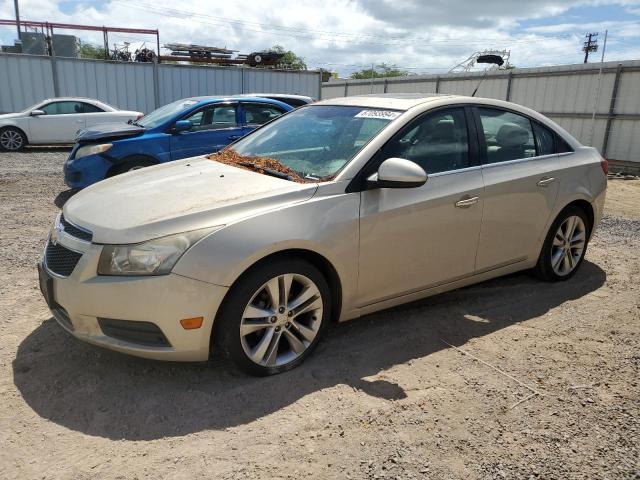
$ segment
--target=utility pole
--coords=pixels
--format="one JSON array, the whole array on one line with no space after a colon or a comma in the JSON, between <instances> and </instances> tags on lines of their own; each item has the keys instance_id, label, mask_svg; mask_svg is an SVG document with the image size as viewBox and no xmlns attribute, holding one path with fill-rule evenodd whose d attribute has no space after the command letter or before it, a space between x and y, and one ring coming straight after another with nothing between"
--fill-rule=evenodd
<instances>
[{"instance_id":1,"label":"utility pole","mask_svg":"<svg viewBox=\"0 0 640 480\"><path fill-rule=\"evenodd\" d=\"M14 0L14 4L16 21L18 40L22 39L21 38L20 22L19 7L18 0Z\"/></svg>"},{"instance_id":2,"label":"utility pole","mask_svg":"<svg viewBox=\"0 0 640 480\"><path fill-rule=\"evenodd\" d=\"M597 39L598 33L590 33L584 36L588 40L584 42L582 50L585 52L584 63L587 64L590 51L591 52L595 52L598 50Z\"/></svg>"}]
</instances>

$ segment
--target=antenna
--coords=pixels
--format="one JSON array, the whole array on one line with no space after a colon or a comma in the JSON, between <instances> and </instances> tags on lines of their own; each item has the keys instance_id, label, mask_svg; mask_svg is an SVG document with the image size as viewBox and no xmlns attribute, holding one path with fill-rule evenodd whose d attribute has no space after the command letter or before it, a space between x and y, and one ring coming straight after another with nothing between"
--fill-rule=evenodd
<instances>
[{"instance_id":1,"label":"antenna","mask_svg":"<svg viewBox=\"0 0 640 480\"><path fill-rule=\"evenodd\" d=\"M493 54L483 54L485 55L480 55L475 59L475 63L482 63L493 64L498 66L498 68L505 63L503 57L499 55ZM486 68L484 73L478 84L470 97L474 97L487 75L491 68Z\"/></svg>"}]
</instances>

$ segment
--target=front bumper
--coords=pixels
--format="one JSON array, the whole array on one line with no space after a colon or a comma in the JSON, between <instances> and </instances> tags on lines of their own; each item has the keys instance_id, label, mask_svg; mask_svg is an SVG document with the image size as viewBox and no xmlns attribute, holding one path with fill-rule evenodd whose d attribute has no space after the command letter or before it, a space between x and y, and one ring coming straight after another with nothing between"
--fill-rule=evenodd
<instances>
[{"instance_id":1,"label":"front bumper","mask_svg":"<svg viewBox=\"0 0 640 480\"><path fill-rule=\"evenodd\" d=\"M204 361L208 359L214 318L228 288L204 282L175 274L147 277L97 276L97 264L103 246L78 241L64 234L57 239L59 244L77 250L84 248L82 256L69 276L65 277L56 274L47 267L46 254L41 260L40 267L43 271L44 282L50 281L50 297L48 303L54 317L63 328L79 339L98 346L133 355L152 359L178 361ZM167 340L166 346L154 346L107 335L100 325L101 319L127 321L122 323L130 325L134 322L148 322L157 326ZM188 330L181 328L180 319L204 317L201 328Z\"/></svg>"},{"instance_id":2,"label":"front bumper","mask_svg":"<svg viewBox=\"0 0 640 480\"><path fill-rule=\"evenodd\" d=\"M63 166L65 183L70 188L75 189L84 188L106 178L109 171L113 164L99 154L91 155L75 159L75 153L78 148L76 145Z\"/></svg>"}]
</instances>

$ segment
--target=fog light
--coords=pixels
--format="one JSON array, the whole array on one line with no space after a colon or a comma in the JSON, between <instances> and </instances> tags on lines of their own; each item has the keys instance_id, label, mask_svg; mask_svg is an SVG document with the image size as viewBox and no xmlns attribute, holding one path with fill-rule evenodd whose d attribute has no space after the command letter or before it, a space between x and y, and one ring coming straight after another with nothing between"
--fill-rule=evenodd
<instances>
[{"instance_id":1,"label":"fog light","mask_svg":"<svg viewBox=\"0 0 640 480\"><path fill-rule=\"evenodd\" d=\"M196 317L194 318L189 318L180 320L180 323L184 329L197 329L201 327L203 322L203 317Z\"/></svg>"}]
</instances>

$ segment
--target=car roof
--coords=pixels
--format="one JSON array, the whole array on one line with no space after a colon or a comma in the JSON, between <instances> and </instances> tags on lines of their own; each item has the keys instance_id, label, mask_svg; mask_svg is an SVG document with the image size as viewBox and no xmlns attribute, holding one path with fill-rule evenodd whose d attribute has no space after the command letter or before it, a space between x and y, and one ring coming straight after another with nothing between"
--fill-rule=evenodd
<instances>
[{"instance_id":1,"label":"car roof","mask_svg":"<svg viewBox=\"0 0 640 480\"><path fill-rule=\"evenodd\" d=\"M303 101L306 101L310 103L314 101L313 97L295 94L271 93L250 93L248 94L244 94L238 95L243 97L248 96L261 97L277 99L281 98L290 99L295 99Z\"/></svg>"},{"instance_id":2,"label":"car roof","mask_svg":"<svg viewBox=\"0 0 640 480\"><path fill-rule=\"evenodd\" d=\"M282 107L286 107L288 111L293 107L281 101L263 97L254 97L237 94L238 95L220 96L204 96L190 97L178 100L179 101L193 101L197 102L201 105L211 102L226 101L249 101L268 104L274 104Z\"/></svg>"},{"instance_id":3,"label":"car roof","mask_svg":"<svg viewBox=\"0 0 640 480\"><path fill-rule=\"evenodd\" d=\"M402 110L407 110L418 105L439 100L458 98L462 96L445 94L429 93L388 93L384 94L371 94L345 97L341 97L320 101L314 105L329 105L352 106L374 108L384 108Z\"/></svg>"}]
</instances>

